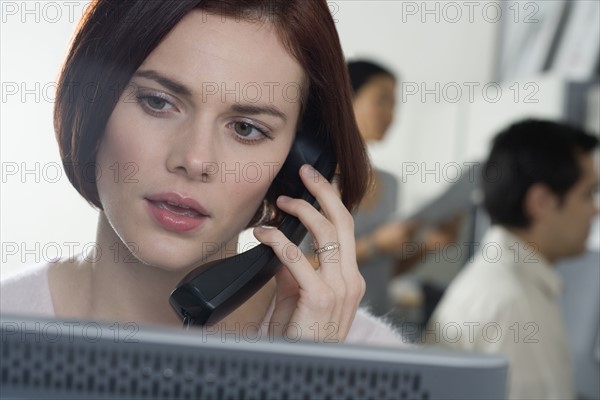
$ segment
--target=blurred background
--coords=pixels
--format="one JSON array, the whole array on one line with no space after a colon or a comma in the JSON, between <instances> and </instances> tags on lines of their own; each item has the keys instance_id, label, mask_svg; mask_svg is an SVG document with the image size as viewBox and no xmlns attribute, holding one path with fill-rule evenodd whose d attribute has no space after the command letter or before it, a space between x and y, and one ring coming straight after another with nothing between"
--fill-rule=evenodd
<instances>
[{"instance_id":1,"label":"blurred background","mask_svg":"<svg viewBox=\"0 0 600 400\"><path fill-rule=\"evenodd\" d=\"M554 1L328 1L347 59L365 58L379 62L398 75L394 121L384 141L368 145L373 164L398 179L398 218L408 218L433 202L432 210L447 216L462 215L458 243L465 244L440 255L428 258L389 284L388 290L395 303L387 316L400 326L407 323L424 324L444 289L476 249L476 244L489 224L478 203L480 199L472 176L489 151L490 140L500 129L521 118L534 117L568 121L600 136L600 2L596 0ZM1 194L2 278L22 270L26 266L91 250L97 213L71 187L62 169L52 123L52 110L57 78L70 38L88 2L68 1L1 1L0 61L2 89L1 129L2 187ZM588 243L589 253L600 252L600 225L596 219ZM593 281L597 292L589 297L597 311L600 282ZM576 273L571 262L560 268L568 277Z\"/></svg>"},{"instance_id":2,"label":"blurred background","mask_svg":"<svg viewBox=\"0 0 600 400\"><path fill-rule=\"evenodd\" d=\"M419 2L403 1L337 2L331 5L347 57L377 60L399 75L394 122L383 142L368 144L374 165L395 175L399 179L398 207L403 218L409 217L436 199L441 207L448 207L447 213L465 211L459 243L473 243L480 239L488 224L485 214L477 205L478 197L471 174L487 156L491 138L509 124L523 118L532 117L566 121L600 135L600 2L592 0L550 1ZM448 253L432 257L391 284L390 289L400 304L408 306L423 301L419 287L425 282L441 288L446 286L476 249L467 244ZM587 244L591 251L600 251L600 225L597 217ZM428 310L418 309L426 315L408 317L405 309L400 318L427 318ZM475 190L462 196L455 192L459 190Z\"/></svg>"}]
</instances>

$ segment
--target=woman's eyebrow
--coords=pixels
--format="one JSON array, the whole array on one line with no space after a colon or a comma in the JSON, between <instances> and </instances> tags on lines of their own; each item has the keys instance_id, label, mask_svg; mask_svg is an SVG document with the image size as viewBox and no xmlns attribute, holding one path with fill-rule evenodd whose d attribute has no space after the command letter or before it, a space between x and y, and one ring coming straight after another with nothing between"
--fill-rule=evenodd
<instances>
[{"instance_id":1,"label":"woman's eyebrow","mask_svg":"<svg viewBox=\"0 0 600 400\"><path fill-rule=\"evenodd\" d=\"M134 73L133 77L141 77L153 80L175 93L182 96L188 97L192 97L192 92L188 87L181 83L171 78L166 77L160 73L153 70L139 70Z\"/></svg>"},{"instance_id":2,"label":"woman's eyebrow","mask_svg":"<svg viewBox=\"0 0 600 400\"><path fill-rule=\"evenodd\" d=\"M231 106L232 110L239 113L252 115L265 114L277 117L281 119L285 122L287 121L287 115L278 108L274 106L266 105L253 105L235 104Z\"/></svg>"},{"instance_id":3,"label":"woman's eyebrow","mask_svg":"<svg viewBox=\"0 0 600 400\"><path fill-rule=\"evenodd\" d=\"M190 89L182 83L170 78L169 78L158 72L153 70L139 70L134 73L133 77L141 77L153 80L166 88L179 95L187 97L192 97L192 93ZM287 123L287 116L277 107L270 105L255 105L235 104L230 107L235 112L252 115L265 114L277 117Z\"/></svg>"}]
</instances>

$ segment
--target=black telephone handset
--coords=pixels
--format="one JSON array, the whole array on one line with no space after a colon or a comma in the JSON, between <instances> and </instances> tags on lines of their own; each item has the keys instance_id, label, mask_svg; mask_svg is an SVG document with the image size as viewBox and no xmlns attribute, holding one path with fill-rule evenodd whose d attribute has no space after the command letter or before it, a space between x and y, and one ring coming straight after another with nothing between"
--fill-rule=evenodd
<instances>
[{"instance_id":1,"label":"black telephone handset","mask_svg":"<svg viewBox=\"0 0 600 400\"><path fill-rule=\"evenodd\" d=\"M214 324L229 314L245 302L270 280L281 267L281 263L271 248L262 243L252 249L232 257L207 263L195 269L185 276L170 296L169 302L184 321L184 326ZM325 141L303 131L298 131L287 159L273 182L277 193L296 198L302 198L318 209L317 201L304 186L299 175L300 167L304 164L311 164L330 182L335 173L336 161L334 154ZM278 228L295 244L299 245L307 233L306 229L297 218L287 214Z\"/></svg>"}]
</instances>

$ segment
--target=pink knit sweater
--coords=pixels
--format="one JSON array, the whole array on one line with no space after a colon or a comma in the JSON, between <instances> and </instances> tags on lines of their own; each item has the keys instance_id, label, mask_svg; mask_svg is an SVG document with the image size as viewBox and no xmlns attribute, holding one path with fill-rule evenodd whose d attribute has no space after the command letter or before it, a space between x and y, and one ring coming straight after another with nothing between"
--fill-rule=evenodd
<instances>
[{"instance_id":1,"label":"pink knit sweater","mask_svg":"<svg viewBox=\"0 0 600 400\"><path fill-rule=\"evenodd\" d=\"M48 278L48 271L52 263L43 263L28 268L21 272L0 281L0 313L6 313L45 316L46 317L56 317L56 315L52 301ZM346 339L346 343L389 346L411 347L394 328L383 320L372 315L366 310L359 308ZM268 321L272 312L272 306L264 320ZM267 323L262 325L267 328Z\"/></svg>"}]
</instances>

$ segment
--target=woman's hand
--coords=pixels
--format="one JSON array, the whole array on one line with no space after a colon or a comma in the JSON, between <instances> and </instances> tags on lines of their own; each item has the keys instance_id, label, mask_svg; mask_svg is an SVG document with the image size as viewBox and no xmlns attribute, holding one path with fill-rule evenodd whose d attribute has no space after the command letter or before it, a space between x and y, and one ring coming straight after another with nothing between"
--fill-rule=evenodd
<instances>
[{"instance_id":1,"label":"woman's hand","mask_svg":"<svg viewBox=\"0 0 600 400\"><path fill-rule=\"evenodd\" d=\"M445 246L451 243L455 243L458 239L463 218L463 215L458 215L453 218L441 224L434 229L428 232L423 243L428 252L434 251L440 251Z\"/></svg>"},{"instance_id":2,"label":"woman's hand","mask_svg":"<svg viewBox=\"0 0 600 400\"><path fill-rule=\"evenodd\" d=\"M332 244L339 244L339 248L322 252L317 255L320 267L315 270L297 246L290 242L280 230L275 228L255 228L254 233L258 240L272 248L284 266L276 275L277 290L275 307L270 323L270 333L283 336L291 340L298 339L333 342L343 342L348 333L365 290L365 282L358 269L355 252L354 225L353 218L340 199L339 193L328 181L309 165L304 165L300 170L302 180L307 189L314 195L322 209L323 215L304 200L280 196L277 201L277 206L283 211L298 218L304 224L315 240L319 248Z\"/></svg>"},{"instance_id":3,"label":"woman's hand","mask_svg":"<svg viewBox=\"0 0 600 400\"><path fill-rule=\"evenodd\" d=\"M409 243L414 243L414 238L416 233L421 226L421 224L417 222L389 222L377 228L371 235L371 239L377 251L392 255L397 257L402 254L405 246Z\"/></svg>"}]
</instances>

